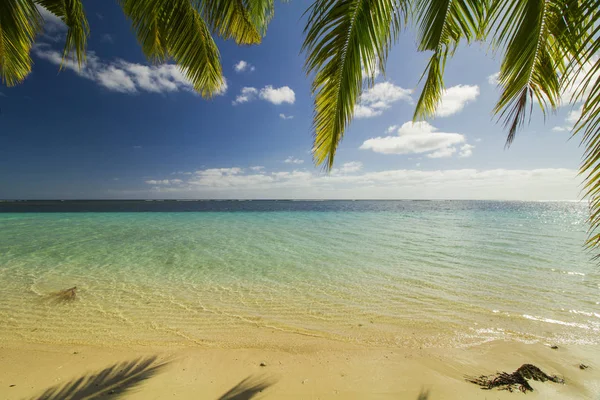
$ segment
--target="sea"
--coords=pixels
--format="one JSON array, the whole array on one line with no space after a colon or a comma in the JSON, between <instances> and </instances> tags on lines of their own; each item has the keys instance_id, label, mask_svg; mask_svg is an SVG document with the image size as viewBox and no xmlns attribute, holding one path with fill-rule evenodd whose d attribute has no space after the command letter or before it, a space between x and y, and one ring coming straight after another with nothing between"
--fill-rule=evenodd
<instances>
[{"instance_id":1,"label":"sea","mask_svg":"<svg viewBox=\"0 0 600 400\"><path fill-rule=\"evenodd\" d=\"M472 346L495 340L553 344L600 344L600 267L594 253L586 249L588 203L564 202L443 201L219 201L0 201L0 342L59 344L193 346L226 348L253 347L290 348L315 338L321 343L340 343L364 347L435 348ZM61 301L56 292L76 286L76 297Z\"/></svg>"}]
</instances>

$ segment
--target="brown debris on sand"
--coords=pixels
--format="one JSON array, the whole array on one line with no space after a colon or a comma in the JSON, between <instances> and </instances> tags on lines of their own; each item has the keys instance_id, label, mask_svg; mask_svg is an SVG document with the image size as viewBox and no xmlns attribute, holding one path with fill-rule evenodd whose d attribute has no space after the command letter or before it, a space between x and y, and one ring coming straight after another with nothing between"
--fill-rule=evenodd
<instances>
[{"instance_id":1,"label":"brown debris on sand","mask_svg":"<svg viewBox=\"0 0 600 400\"><path fill-rule=\"evenodd\" d=\"M564 383L564 380L556 376L550 376L537 367L531 364L524 364L511 374L504 372L497 373L496 375L482 375L478 377L467 377L467 381L478 385L485 390L490 390L494 388L501 390L507 390L511 393L517 389L524 393L534 390L528 382L531 379L542 382L551 381L557 383Z\"/></svg>"},{"instance_id":2,"label":"brown debris on sand","mask_svg":"<svg viewBox=\"0 0 600 400\"><path fill-rule=\"evenodd\" d=\"M58 291L51 294L51 295L54 299L57 302L70 302L76 299L77 297L77 287L75 286L70 288Z\"/></svg>"}]
</instances>

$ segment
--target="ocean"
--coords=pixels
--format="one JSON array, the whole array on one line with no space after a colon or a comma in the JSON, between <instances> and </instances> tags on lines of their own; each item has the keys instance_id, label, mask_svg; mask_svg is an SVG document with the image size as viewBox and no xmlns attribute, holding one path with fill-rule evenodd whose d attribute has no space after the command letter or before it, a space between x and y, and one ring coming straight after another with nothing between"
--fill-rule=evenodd
<instances>
[{"instance_id":1,"label":"ocean","mask_svg":"<svg viewBox=\"0 0 600 400\"><path fill-rule=\"evenodd\" d=\"M0 341L70 344L203 346L210 347L264 347L293 348L296 337L313 337L367 347L376 346L420 348L470 346L497 339L546 344L600 344L600 268L585 248L587 207L586 203L548 202L438 201L80 201L0 202ZM76 285L76 300L58 303L52 293Z\"/></svg>"}]
</instances>

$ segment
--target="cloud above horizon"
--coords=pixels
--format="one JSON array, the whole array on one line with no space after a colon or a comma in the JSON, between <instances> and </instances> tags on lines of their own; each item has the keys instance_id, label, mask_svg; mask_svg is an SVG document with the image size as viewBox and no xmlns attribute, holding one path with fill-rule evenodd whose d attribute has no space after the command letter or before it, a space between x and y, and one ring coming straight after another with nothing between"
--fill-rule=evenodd
<instances>
[{"instance_id":1,"label":"cloud above horizon","mask_svg":"<svg viewBox=\"0 0 600 400\"><path fill-rule=\"evenodd\" d=\"M412 104L412 100L411 96L412 90L397 86L390 82L381 82L376 84L371 88L362 93L358 103L355 107L354 114L355 118L370 118L378 116L382 114L384 110L390 108L392 103L402 100Z\"/></svg>"},{"instance_id":2,"label":"cloud above horizon","mask_svg":"<svg viewBox=\"0 0 600 400\"><path fill-rule=\"evenodd\" d=\"M363 165L359 162L349 162L342 165L330 175L306 170L280 171L268 171L261 167L243 168L236 167L203 169L193 172L183 180L172 180L160 178L145 181L147 193L153 198L225 198L250 199L254 198L371 199L377 198L386 199L486 199L509 200L576 200L579 192L578 170L555 168L526 170L494 169L490 170L470 169L438 170L400 169L363 172Z\"/></svg>"},{"instance_id":3,"label":"cloud above horizon","mask_svg":"<svg viewBox=\"0 0 600 400\"><path fill-rule=\"evenodd\" d=\"M253 87L243 87L240 93L232 103L233 105L237 105L253 101L259 99L269 102L276 105L280 105L284 103L294 104L295 100L295 94L293 90L287 86L284 86L279 88L275 88L271 85L267 85L259 90Z\"/></svg>"},{"instance_id":4,"label":"cloud above horizon","mask_svg":"<svg viewBox=\"0 0 600 400\"><path fill-rule=\"evenodd\" d=\"M445 117L453 115L462 111L465 106L476 99L480 93L479 86L475 85L456 85L445 90L443 94L439 105L436 110L435 117Z\"/></svg>"},{"instance_id":5,"label":"cloud above horizon","mask_svg":"<svg viewBox=\"0 0 600 400\"><path fill-rule=\"evenodd\" d=\"M304 162L304 160L296 158L292 156L288 156L284 161L284 163L289 164L303 164Z\"/></svg>"},{"instance_id":6,"label":"cloud above horizon","mask_svg":"<svg viewBox=\"0 0 600 400\"><path fill-rule=\"evenodd\" d=\"M44 32L49 33L66 32L68 29L67 25L58 17L42 6L40 5L35 5L38 11L42 17L44 21Z\"/></svg>"},{"instance_id":7,"label":"cloud above horizon","mask_svg":"<svg viewBox=\"0 0 600 400\"><path fill-rule=\"evenodd\" d=\"M87 62L81 68L72 60L65 60L63 67L74 72L81 77L93 81L107 90L122 93L135 94L141 92L164 93L184 91L196 94L193 86L187 79L179 67L173 64L166 64L151 66L128 62L120 59L110 62L104 62L93 52L87 52ZM46 44L40 44L33 47L33 54L56 65L61 65L63 55ZM222 89L217 95L224 95L227 89L227 82L225 81Z\"/></svg>"},{"instance_id":8,"label":"cloud above horizon","mask_svg":"<svg viewBox=\"0 0 600 400\"><path fill-rule=\"evenodd\" d=\"M255 71L255 67L246 61L241 59L238 63L234 64L234 69L237 73L246 72L246 71L251 72Z\"/></svg>"},{"instance_id":9,"label":"cloud above horizon","mask_svg":"<svg viewBox=\"0 0 600 400\"><path fill-rule=\"evenodd\" d=\"M387 132L392 133L395 129L397 134L388 136L371 138L363 142L359 149L367 150L371 150L377 153L386 154L414 154L429 153L426 157L433 158L438 158L451 157L457 150L455 146L466 143L466 138L463 134L455 133L439 132L437 128L425 121L416 122L408 121L398 128L395 126L388 128ZM470 155L473 147L465 148L466 158Z\"/></svg>"}]
</instances>

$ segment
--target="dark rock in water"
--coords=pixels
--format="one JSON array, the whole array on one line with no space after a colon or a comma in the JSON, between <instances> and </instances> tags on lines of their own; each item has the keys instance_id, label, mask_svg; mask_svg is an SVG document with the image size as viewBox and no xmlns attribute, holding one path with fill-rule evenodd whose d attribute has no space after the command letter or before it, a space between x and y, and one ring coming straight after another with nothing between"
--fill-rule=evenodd
<instances>
[{"instance_id":1,"label":"dark rock in water","mask_svg":"<svg viewBox=\"0 0 600 400\"><path fill-rule=\"evenodd\" d=\"M550 348L555 350L559 348L558 347L557 345L552 345Z\"/></svg>"},{"instance_id":2,"label":"dark rock in water","mask_svg":"<svg viewBox=\"0 0 600 400\"><path fill-rule=\"evenodd\" d=\"M549 376L537 367L531 364L524 364L514 372L510 374L503 372L493 375L482 375L478 377L467 377L467 381L478 385L485 390L490 390L494 388L501 390L507 390L511 393L517 389L524 393L534 390L528 382L531 379L542 382L549 381L557 383L564 383L564 380L556 376Z\"/></svg>"},{"instance_id":3,"label":"dark rock in water","mask_svg":"<svg viewBox=\"0 0 600 400\"><path fill-rule=\"evenodd\" d=\"M585 369L589 368L589 366L584 364L580 364L579 367L581 370L585 370Z\"/></svg>"},{"instance_id":4,"label":"dark rock in water","mask_svg":"<svg viewBox=\"0 0 600 400\"><path fill-rule=\"evenodd\" d=\"M66 302L70 302L76 299L77 297L77 287L75 286L70 288L58 291L51 294L55 301L59 303Z\"/></svg>"}]
</instances>

